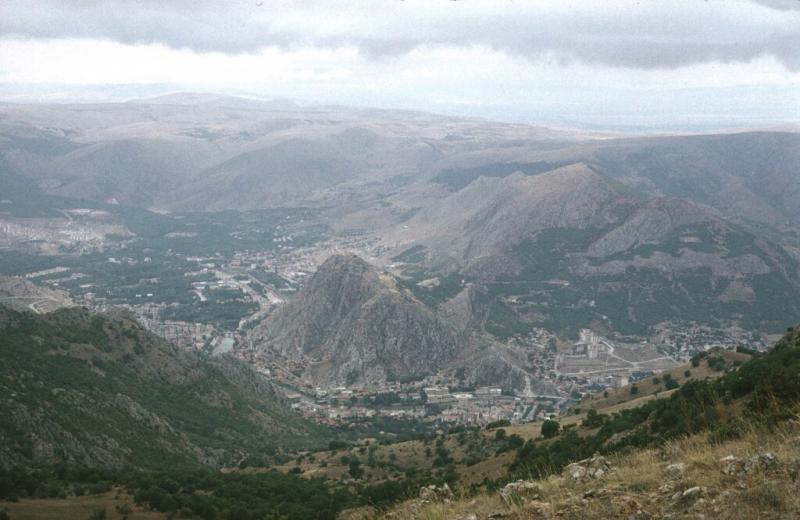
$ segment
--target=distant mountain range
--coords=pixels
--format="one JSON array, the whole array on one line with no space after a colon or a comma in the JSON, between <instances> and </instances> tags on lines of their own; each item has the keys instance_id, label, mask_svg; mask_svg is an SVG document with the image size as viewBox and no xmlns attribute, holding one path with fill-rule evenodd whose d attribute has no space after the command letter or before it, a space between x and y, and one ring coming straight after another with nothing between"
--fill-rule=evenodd
<instances>
[{"instance_id":1,"label":"distant mountain range","mask_svg":"<svg viewBox=\"0 0 800 520\"><path fill-rule=\"evenodd\" d=\"M536 323L554 330L593 324L613 330L641 333L660 322L686 320L718 324L737 320L753 328L775 329L800 313L800 299L797 295L798 262L784 247L713 210L683 199L646 195L607 177L586 164L578 163L533 176L516 173L503 177L482 177L421 211L385 238L384 243L398 253L393 260L425 268L420 275L406 265L400 267L415 280L453 269L470 281L477 318L489 311L499 316L487 316L493 330L502 337Z\"/></svg>"},{"instance_id":2,"label":"distant mountain range","mask_svg":"<svg viewBox=\"0 0 800 520\"><path fill-rule=\"evenodd\" d=\"M0 183L14 188L8 207L12 213L29 197L46 198L55 209L82 199L111 215L103 233L160 233L159 216L148 211L208 211L292 207L313 208L316 221L334 234L360 235L379 244L376 264L394 274L414 295L456 330L485 331L500 339L540 326L567 332L589 325L621 332L645 333L658 323L692 320L717 326L737 324L747 328L774 331L800 313L798 260L800 256L800 133L760 132L713 135L622 137L404 112L330 107L300 107L288 102L266 102L208 95L176 94L159 98L112 104L5 104L0 109Z\"/></svg>"}]
</instances>

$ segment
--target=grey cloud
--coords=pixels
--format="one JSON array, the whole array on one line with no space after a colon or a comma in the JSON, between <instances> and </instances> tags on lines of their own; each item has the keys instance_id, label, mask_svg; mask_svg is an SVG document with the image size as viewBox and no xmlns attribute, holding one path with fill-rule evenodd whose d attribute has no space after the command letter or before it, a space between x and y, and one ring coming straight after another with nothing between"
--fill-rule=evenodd
<instances>
[{"instance_id":1,"label":"grey cloud","mask_svg":"<svg viewBox=\"0 0 800 520\"><path fill-rule=\"evenodd\" d=\"M161 43L177 48L234 53L251 52L268 45L287 47L311 44L322 46L355 45L368 57L381 58L401 55L421 45L484 45L530 59L546 57L633 68L669 68L710 61L746 61L761 55L772 55L794 70L800 67L800 2L792 0L636 2L632 0L564 2L567 8L553 9L551 4L516 2L496 2L493 7L464 0L439 4L433 12L407 2L292 2L281 0L257 0L222 2L177 0L172 2L105 0L86 0L74 2L7 0L0 3L0 35L14 34L36 38L83 37L105 38L130 44ZM325 16L345 16L341 28L326 21Z\"/></svg>"},{"instance_id":2,"label":"grey cloud","mask_svg":"<svg viewBox=\"0 0 800 520\"><path fill-rule=\"evenodd\" d=\"M784 11L796 10L800 10L800 0L753 0L753 2L773 9Z\"/></svg>"}]
</instances>

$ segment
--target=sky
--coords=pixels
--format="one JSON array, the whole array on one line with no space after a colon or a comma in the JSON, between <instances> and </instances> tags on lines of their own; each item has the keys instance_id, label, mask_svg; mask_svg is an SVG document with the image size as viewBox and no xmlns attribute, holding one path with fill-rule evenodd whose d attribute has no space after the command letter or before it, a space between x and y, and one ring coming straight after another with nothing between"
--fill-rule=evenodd
<instances>
[{"instance_id":1,"label":"sky","mask_svg":"<svg viewBox=\"0 0 800 520\"><path fill-rule=\"evenodd\" d=\"M685 129L753 127L800 123L800 0L383 0L379 1L189 0L1 0L0 5L0 97L10 100L125 98L181 90L292 98L308 102L411 109L547 125L616 129Z\"/></svg>"}]
</instances>

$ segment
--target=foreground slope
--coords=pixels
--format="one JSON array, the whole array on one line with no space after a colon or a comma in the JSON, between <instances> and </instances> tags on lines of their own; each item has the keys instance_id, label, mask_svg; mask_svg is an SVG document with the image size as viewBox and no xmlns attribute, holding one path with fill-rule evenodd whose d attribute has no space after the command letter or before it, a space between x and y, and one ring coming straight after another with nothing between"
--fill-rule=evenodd
<instances>
[{"instance_id":1,"label":"foreground slope","mask_svg":"<svg viewBox=\"0 0 800 520\"><path fill-rule=\"evenodd\" d=\"M788 520L800 516L800 496L796 493L797 457L795 440L800 431L795 423L786 423L773 431L753 429L738 439L715 441L707 434L699 434L676 441L663 448L649 448L606 457L612 471L601 480L589 479L576 482L566 475L555 475L534 483L535 492L525 499L510 503L504 500L499 492L460 497L448 502L413 499L381 513L363 509L352 512L351 519L466 520L485 520L495 518L514 520L557 518L576 520L596 520L642 518L667 518L676 519L719 518L741 520L761 519ZM752 469L738 473L726 473L732 458L735 463L761 459L768 454L775 457L776 463L753 464Z\"/></svg>"},{"instance_id":2,"label":"foreground slope","mask_svg":"<svg viewBox=\"0 0 800 520\"><path fill-rule=\"evenodd\" d=\"M701 515L719 515L723 518L795 518L800 512L795 483L800 473L800 460L797 456L798 415L800 396L800 333L792 328L771 352L725 366L726 373L719 378L684 382L666 398L651 400L642 405L610 414L588 413L580 425L574 422L561 430L541 428L543 437L533 437L517 447L515 461L506 477L488 485L485 493L448 502L434 500L412 500L397 508L385 518L577 518L697 518ZM516 479L526 479L526 491L501 498L492 490ZM712 357L720 353L710 353L707 361L710 366L717 366Z\"/></svg>"},{"instance_id":3,"label":"foreground slope","mask_svg":"<svg viewBox=\"0 0 800 520\"><path fill-rule=\"evenodd\" d=\"M249 368L225 356L208 362L191 353L181 351L142 329L135 321L126 317L97 316L81 308L64 309L45 315L17 312L0 305L0 418L0 460L4 467L61 462L71 464L105 467L163 467L167 465L227 465L251 457L268 457L281 447L308 443L317 430L292 414L272 385Z\"/></svg>"}]
</instances>

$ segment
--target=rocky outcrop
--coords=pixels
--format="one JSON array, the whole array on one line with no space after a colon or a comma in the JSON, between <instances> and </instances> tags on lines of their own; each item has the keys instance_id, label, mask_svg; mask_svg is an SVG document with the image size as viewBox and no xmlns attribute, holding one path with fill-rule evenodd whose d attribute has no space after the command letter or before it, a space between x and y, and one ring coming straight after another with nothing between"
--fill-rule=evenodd
<instances>
[{"instance_id":1,"label":"rocky outcrop","mask_svg":"<svg viewBox=\"0 0 800 520\"><path fill-rule=\"evenodd\" d=\"M671 480L676 480L680 478L685 474L686 470L686 463L674 463L670 464L666 467L664 472L667 478Z\"/></svg>"},{"instance_id":2,"label":"rocky outcrop","mask_svg":"<svg viewBox=\"0 0 800 520\"><path fill-rule=\"evenodd\" d=\"M391 278L380 274L374 267L355 255L335 255L326 260L297 297L256 327L252 335L253 343L264 352L272 351L299 363L307 362L303 376L320 386L371 385L393 379L422 377L442 367L454 357L457 347L456 333L433 312L408 293L398 288Z\"/></svg>"},{"instance_id":3,"label":"rocky outcrop","mask_svg":"<svg viewBox=\"0 0 800 520\"><path fill-rule=\"evenodd\" d=\"M541 485L535 482L522 480L519 480L505 485L500 492L500 496L507 505L511 506L525 503L531 500L538 500L542 498L542 490Z\"/></svg>"},{"instance_id":4,"label":"rocky outcrop","mask_svg":"<svg viewBox=\"0 0 800 520\"><path fill-rule=\"evenodd\" d=\"M562 472L565 478L573 482L580 482L595 479L601 479L615 470L605 457L597 454L592 457L567 465Z\"/></svg>"},{"instance_id":5,"label":"rocky outcrop","mask_svg":"<svg viewBox=\"0 0 800 520\"><path fill-rule=\"evenodd\" d=\"M765 452L753 456L749 458L737 458L731 455L720 460L722 467L721 472L726 475L731 476L740 476L752 473L758 471L765 471L777 467L779 461L773 453Z\"/></svg>"},{"instance_id":6,"label":"rocky outcrop","mask_svg":"<svg viewBox=\"0 0 800 520\"><path fill-rule=\"evenodd\" d=\"M453 499L454 495L451 489L447 483L446 483L441 486L431 485L425 486L420 489L419 498L424 501L448 501Z\"/></svg>"}]
</instances>

